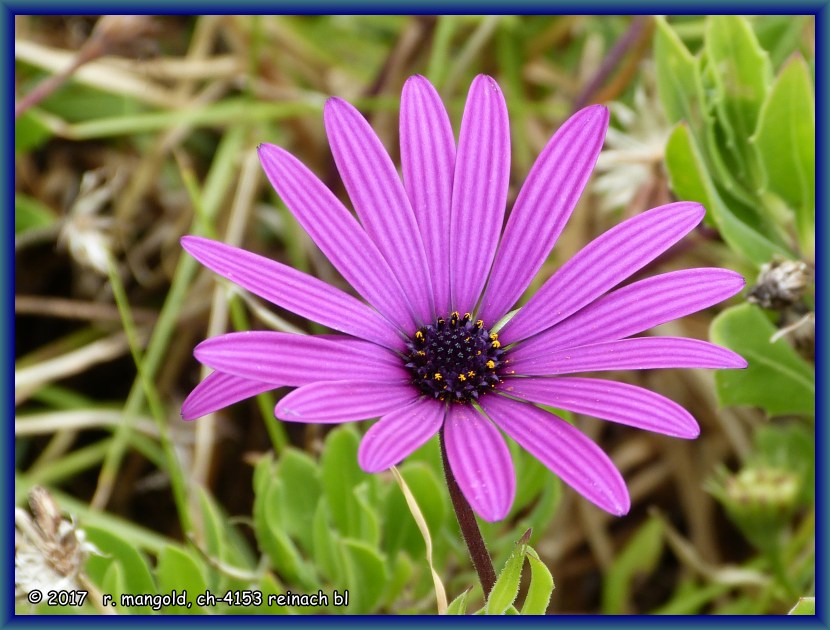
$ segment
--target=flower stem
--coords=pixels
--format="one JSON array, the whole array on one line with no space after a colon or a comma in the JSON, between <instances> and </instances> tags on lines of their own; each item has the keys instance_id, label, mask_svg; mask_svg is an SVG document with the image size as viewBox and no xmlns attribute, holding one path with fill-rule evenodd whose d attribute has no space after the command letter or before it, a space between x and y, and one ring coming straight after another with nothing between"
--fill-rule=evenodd
<instances>
[{"instance_id":1,"label":"flower stem","mask_svg":"<svg viewBox=\"0 0 830 630\"><path fill-rule=\"evenodd\" d=\"M496 580L493 564L477 523L476 518L469 503L464 496L452 472L448 459L444 435L444 429L441 428L439 435L444 471L449 493L463 537L467 546L475 569L481 583L485 598L488 598Z\"/></svg>"}]
</instances>

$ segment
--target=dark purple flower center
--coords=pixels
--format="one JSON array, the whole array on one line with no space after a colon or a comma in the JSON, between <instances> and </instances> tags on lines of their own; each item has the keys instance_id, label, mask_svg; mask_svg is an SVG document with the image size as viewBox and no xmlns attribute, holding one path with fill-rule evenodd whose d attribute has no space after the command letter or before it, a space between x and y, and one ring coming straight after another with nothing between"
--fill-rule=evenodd
<instances>
[{"instance_id":1,"label":"dark purple flower center","mask_svg":"<svg viewBox=\"0 0 830 630\"><path fill-rule=\"evenodd\" d=\"M469 312L461 316L455 311L449 318L438 318L435 323L420 328L407 343L406 366L413 375L413 383L424 393L438 399L465 403L474 400L501 381L497 371L505 362L497 333L491 333L485 328L482 320L473 321Z\"/></svg>"}]
</instances>

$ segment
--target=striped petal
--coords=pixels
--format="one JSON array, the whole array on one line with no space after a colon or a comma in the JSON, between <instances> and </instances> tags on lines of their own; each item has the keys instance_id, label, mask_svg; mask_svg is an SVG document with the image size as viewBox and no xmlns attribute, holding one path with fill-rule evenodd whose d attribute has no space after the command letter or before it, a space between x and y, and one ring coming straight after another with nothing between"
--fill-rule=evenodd
<instances>
[{"instance_id":1,"label":"striped petal","mask_svg":"<svg viewBox=\"0 0 830 630\"><path fill-rule=\"evenodd\" d=\"M275 414L280 420L311 423L335 423L361 420L378 417L410 404L418 398L419 394L409 383L380 383L352 380L315 382L294 390L280 400L275 409Z\"/></svg>"},{"instance_id":2,"label":"striped petal","mask_svg":"<svg viewBox=\"0 0 830 630\"><path fill-rule=\"evenodd\" d=\"M511 354L516 358L537 356L556 350L618 339L639 333L669 321L680 318L718 303L738 293L745 285L745 280L739 274L725 269L702 268L671 272L636 282L603 296L565 320L519 344Z\"/></svg>"},{"instance_id":3,"label":"striped petal","mask_svg":"<svg viewBox=\"0 0 830 630\"><path fill-rule=\"evenodd\" d=\"M199 361L217 370L252 380L290 386L299 386L318 381L338 381L349 375L358 373L365 382L392 382L410 377L398 356L370 342L337 340L312 336L273 332L250 331L222 335L205 340L196 347L194 354Z\"/></svg>"},{"instance_id":4,"label":"striped petal","mask_svg":"<svg viewBox=\"0 0 830 630\"><path fill-rule=\"evenodd\" d=\"M269 181L301 225L347 282L385 317L407 333L415 329L412 308L390 267L370 238L352 215L325 185L298 160L288 152L274 145L262 144L259 148L259 156Z\"/></svg>"},{"instance_id":5,"label":"striped petal","mask_svg":"<svg viewBox=\"0 0 830 630\"><path fill-rule=\"evenodd\" d=\"M235 247L200 237L188 236L181 238L183 248L205 266L251 292L285 309L341 332L397 350L403 349L404 344L394 327L375 311L353 297L314 277L272 260Z\"/></svg>"},{"instance_id":6,"label":"striped petal","mask_svg":"<svg viewBox=\"0 0 830 630\"><path fill-rule=\"evenodd\" d=\"M340 99L332 98L327 101L324 111L324 120L333 156L353 205L366 231L393 271L413 306L421 324L433 319L432 289L426 255L416 219L400 178L386 150L364 117L350 104Z\"/></svg>"},{"instance_id":7,"label":"striped petal","mask_svg":"<svg viewBox=\"0 0 830 630\"><path fill-rule=\"evenodd\" d=\"M608 124L609 115L607 107L594 105L579 111L566 121L554 135L536 161L520 191L507 223L478 316L486 322L497 322L516 303L544 262L574 209L589 178L600 151Z\"/></svg>"},{"instance_id":8,"label":"striped petal","mask_svg":"<svg viewBox=\"0 0 830 630\"><path fill-rule=\"evenodd\" d=\"M461 490L475 512L486 521L495 521L503 519L509 511L515 497L515 475L508 447L496 427L470 405L457 405L449 405L445 426L444 437L449 464Z\"/></svg>"},{"instance_id":9,"label":"striped petal","mask_svg":"<svg viewBox=\"0 0 830 630\"><path fill-rule=\"evenodd\" d=\"M678 202L653 209L626 221L606 232L590 243L560 268L499 332L506 343L520 341L561 321L621 282L665 251L691 230L703 217L705 210L699 203Z\"/></svg>"},{"instance_id":10,"label":"striped petal","mask_svg":"<svg viewBox=\"0 0 830 630\"><path fill-rule=\"evenodd\" d=\"M710 343L693 339L670 337L641 337L601 343L555 351L538 357L526 358L511 357L511 375L532 376L544 376L595 371L673 368L745 368L747 364L744 359L732 351Z\"/></svg>"},{"instance_id":11,"label":"striped petal","mask_svg":"<svg viewBox=\"0 0 830 630\"><path fill-rule=\"evenodd\" d=\"M399 463L425 443L438 432L444 419L445 413L445 405L429 398L422 398L401 409L389 413L383 417L368 430L361 441L358 453L358 463L364 471L371 473L379 472Z\"/></svg>"},{"instance_id":12,"label":"striped petal","mask_svg":"<svg viewBox=\"0 0 830 630\"><path fill-rule=\"evenodd\" d=\"M506 379L499 387L500 391L523 400L587 415L638 428L681 438L696 438L700 431L696 420L680 405L654 392L633 385L598 379L571 377L553 378L520 378Z\"/></svg>"},{"instance_id":13,"label":"striped petal","mask_svg":"<svg viewBox=\"0 0 830 630\"><path fill-rule=\"evenodd\" d=\"M595 444L574 427L555 415L528 404L493 395L482 398L481 406L492 420L512 438L564 481L597 506L615 515L624 515L630 510L630 499L624 480L608 456Z\"/></svg>"},{"instance_id":14,"label":"striped petal","mask_svg":"<svg viewBox=\"0 0 830 630\"><path fill-rule=\"evenodd\" d=\"M279 384L259 382L220 372L213 372L195 387L182 404L181 415L184 420L193 420L245 399L279 387Z\"/></svg>"},{"instance_id":15,"label":"striped petal","mask_svg":"<svg viewBox=\"0 0 830 630\"><path fill-rule=\"evenodd\" d=\"M510 170L510 149L509 126L506 105L500 89L491 77L479 75L474 80L469 91L462 119L453 183L450 240L450 267L454 310L461 312L472 312L483 288L490 269L501 229L505 209Z\"/></svg>"},{"instance_id":16,"label":"striped petal","mask_svg":"<svg viewBox=\"0 0 830 630\"><path fill-rule=\"evenodd\" d=\"M423 236L433 287L436 315L445 315L451 311L450 266L450 214L455 153L454 135L447 112L436 90L424 76L413 76L406 81L402 92L400 116L400 138L401 160L405 188L414 210L420 232Z\"/></svg>"}]
</instances>

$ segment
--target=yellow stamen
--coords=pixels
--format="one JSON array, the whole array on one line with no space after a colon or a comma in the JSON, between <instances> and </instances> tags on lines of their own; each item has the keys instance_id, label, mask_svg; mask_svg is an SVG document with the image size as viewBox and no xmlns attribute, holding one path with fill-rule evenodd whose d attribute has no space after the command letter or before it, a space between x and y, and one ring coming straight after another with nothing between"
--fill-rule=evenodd
<instances>
[{"instance_id":1,"label":"yellow stamen","mask_svg":"<svg viewBox=\"0 0 830 630\"><path fill-rule=\"evenodd\" d=\"M467 376L471 378L475 377L476 373L474 370L471 370L467 372Z\"/></svg>"},{"instance_id":2,"label":"yellow stamen","mask_svg":"<svg viewBox=\"0 0 830 630\"><path fill-rule=\"evenodd\" d=\"M464 374L459 374L458 379L460 381L466 381L466 378Z\"/></svg>"},{"instance_id":3,"label":"yellow stamen","mask_svg":"<svg viewBox=\"0 0 830 630\"><path fill-rule=\"evenodd\" d=\"M440 372L436 372L433 377L435 379L433 380L439 381L443 379L443 377L441 373Z\"/></svg>"},{"instance_id":4,"label":"yellow stamen","mask_svg":"<svg viewBox=\"0 0 830 630\"><path fill-rule=\"evenodd\" d=\"M490 360L486 362L486 364L487 368L492 369L496 368L495 367L495 364L493 360Z\"/></svg>"},{"instance_id":5,"label":"yellow stamen","mask_svg":"<svg viewBox=\"0 0 830 630\"><path fill-rule=\"evenodd\" d=\"M498 339L498 334L496 333L491 333L490 335L490 339L495 341L496 340Z\"/></svg>"},{"instance_id":6,"label":"yellow stamen","mask_svg":"<svg viewBox=\"0 0 830 630\"><path fill-rule=\"evenodd\" d=\"M427 354L423 351L417 351L417 354L420 356L424 356Z\"/></svg>"},{"instance_id":7,"label":"yellow stamen","mask_svg":"<svg viewBox=\"0 0 830 630\"><path fill-rule=\"evenodd\" d=\"M484 324L483 320L479 319L480 320L477 320L475 325L476 327L476 328L480 329L482 328Z\"/></svg>"},{"instance_id":8,"label":"yellow stamen","mask_svg":"<svg viewBox=\"0 0 830 630\"><path fill-rule=\"evenodd\" d=\"M500 348L501 345L499 341L495 340L494 340L491 345L492 347L497 349Z\"/></svg>"},{"instance_id":9,"label":"yellow stamen","mask_svg":"<svg viewBox=\"0 0 830 630\"><path fill-rule=\"evenodd\" d=\"M424 334L419 330L420 331L416 331L415 336L416 339L420 341L423 341L424 339Z\"/></svg>"}]
</instances>

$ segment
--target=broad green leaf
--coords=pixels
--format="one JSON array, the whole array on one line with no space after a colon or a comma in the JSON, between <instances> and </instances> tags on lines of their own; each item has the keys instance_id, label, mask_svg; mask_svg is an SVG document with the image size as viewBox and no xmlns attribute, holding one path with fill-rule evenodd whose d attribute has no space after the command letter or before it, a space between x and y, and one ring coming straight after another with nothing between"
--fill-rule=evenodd
<instances>
[{"instance_id":1,"label":"broad green leaf","mask_svg":"<svg viewBox=\"0 0 830 630\"><path fill-rule=\"evenodd\" d=\"M793 53L798 51L800 40L812 16L806 15L769 15L753 17L752 25L762 49L769 51L770 59L774 69L778 69Z\"/></svg>"},{"instance_id":2,"label":"broad green leaf","mask_svg":"<svg viewBox=\"0 0 830 630\"><path fill-rule=\"evenodd\" d=\"M262 608L255 609L257 614L261 614L266 612L276 615L285 615L294 614L294 610L289 607L279 605L275 602L269 605L268 600L269 595L276 596L285 593L286 589L280 585L274 576L270 573L266 573L263 577L259 584L259 589L262 593L263 604Z\"/></svg>"},{"instance_id":3,"label":"broad green leaf","mask_svg":"<svg viewBox=\"0 0 830 630\"><path fill-rule=\"evenodd\" d=\"M321 493L320 474L319 469L313 460L306 454L293 448L289 448L282 452L276 466L276 474L283 488L280 510L285 528L290 535L299 540L306 551L312 548L312 531L309 525L314 515Z\"/></svg>"},{"instance_id":4,"label":"broad green leaf","mask_svg":"<svg viewBox=\"0 0 830 630\"><path fill-rule=\"evenodd\" d=\"M362 541L351 539L343 539L338 542L343 561L346 588L349 592L349 607L341 612L351 614L367 614L373 612L381 597L388 577L385 560L376 550Z\"/></svg>"},{"instance_id":5,"label":"broad green leaf","mask_svg":"<svg viewBox=\"0 0 830 630\"><path fill-rule=\"evenodd\" d=\"M401 466L400 473L411 491L422 513L435 542L440 531L448 516L447 491L431 468L423 462L407 462ZM412 558L422 558L425 551L424 540L412 516L402 493L396 488L392 488L386 499L383 522L384 532L384 549L389 554L393 554L403 547Z\"/></svg>"},{"instance_id":6,"label":"broad green leaf","mask_svg":"<svg viewBox=\"0 0 830 630\"><path fill-rule=\"evenodd\" d=\"M761 48L751 27L744 17L733 15L717 15L708 17L705 38L706 56L715 88L712 95L712 100L726 135L726 144L729 151L737 160L740 180L758 183L760 176L756 160L747 141L755 130L760 110L772 82L772 71L768 54Z\"/></svg>"},{"instance_id":7,"label":"broad green leaf","mask_svg":"<svg viewBox=\"0 0 830 630\"><path fill-rule=\"evenodd\" d=\"M35 109L30 109L15 120L15 153L22 153L35 150L47 141L53 134L47 125L42 119L42 114Z\"/></svg>"},{"instance_id":8,"label":"broad green leaf","mask_svg":"<svg viewBox=\"0 0 830 630\"><path fill-rule=\"evenodd\" d=\"M781 71L761 111L756 133L751 140L762 168L764 190L780 197L795 213L800 242L810 250L804 253L811 253L815 227L815 111L813 87L808 68L802 57L795 57Z\"/></svg>"},{"instance_id":9,"label":"broad green leaf","mask_svg":"<svg viewBox=\"0 0 830 630\"><path fill-rule=\"evenodd\" d=\"M198 491L204 537L204 541L198 541L205 553L210 557L230 566L242 569L251 569L254 565L254 561L249 549L237 530L228 521L227 517L217 503L205 489L199 487ZM209 573L209 588L216 590L221 590L235 587L242 588L246 586L244 582L217 571Z\"/></svg>"},{"instance_id":10,"label":"broad green leaf","mask_svg":"<svg viewBox=\"0 0 830 630\"><path fill-rule=\"evenodd\" d=\"M495 583L486 604L486 615L504 615L509 606L514 603L517 598L522 569L525 557L525 552L527 545L525 540L521 540L514 544L513 549Z\"/></svg>"},{"instance_id":11,"label":"broad green leaf","mask_svg":"<svg viewBox=\"0 0 830 630\"><path fill-rule=\"evenodd\" d=\"M465 615L467 607L467 599L471 589L468 588L452 601L447 608L446 615Z\"/></svg>"},{"instance_id":12,"label":"broad green leaf","mask_svg":"<svg viewBox=\"0 0 830 630\"><path fill-rule=\"evenodd\" d=\"M111 594L117 599L116 592L107 588L116 588L116 581L108 585L107 580L115 580L124 587L117 593L146 594L154 594L158 592L147 561L131 542L117 536L106 530L93 526L85 526L85 532L88 539L103 555L92 554L86 563L86 571L93 582L101 586L102 592ZM132 609L132 612L150 612L150 608Z\"/></svg>"},{"instance_id":13,"label":"broad green leaf","mask_svg":"<svg viewBox=\"0 0 830 630\"><path fill-rule=\"evenodd\" d=\"M815 597L801 597L793 608L788 613L788 615L815 615Z\"/></svg>"},{"instance_id":14,"label":"broad green leaf","mask_svg":"<svg viewBox=\"0 0 830 630\"><path fill-rule=\"evenodd\" d=\"M391 563L390 568L391 573L385 585L382 601L384 606L388 608L393 608L401 594L411 581L415 570L413 562L406 553L400 552L395 558L394 563Z\"/></svg>"},{"instance_id":15,"label":"broad green leaf","mask_svg":"<svg viewBox=\"0 0 830 630\"><path fill-rule=\"evenodd\" d=\"M663 108L670 123L687 121L697 133L702 130L704 123L703 108L698 63L663 17L658 17L656 21L656 30L654 38L654 56L656 64L656 77L658 92Z\"/></svg>"},{"instance_id":16,"label":"broad green leaf","mask_svg":"<svg viewBox=\"0 0 830 630\"><path fill-rule=\"evenodd\" d=\"M208 590L207 582L205 578L205 569L201 562L196 560L190 553L178 547L168 544L159 555L156 573L160 593L165 594L174 591L178 594L183 591L187 592L188 600L191 604L190 608L183 606L171 606L164 608L163 614L202 614L205 609L195 606L195 596Z\"/></svg>"},{"instance_id":17,"label":"broad green leaf","mask_svg":"<svg viewBox=\"0 0 830 630\"><path fill-rule=\"evenodd\" d=\"M136 607L122 606L121 597L124 594L136 595L138 593L133 593L127 585L125 573L123 566L117 562L111 562L107 567L101 581L101 590L112 597L108 605L112 606L119 614L151 614L153 610L149 607Z\"/></svg>"},{"instance_id":18,"label":"broad green leaf","mask_svg":"<svg viewBox=\"0 0 830 630\"><path fill-rule=\"evenodd\" d=\"M352 427L342 426L331 431L327 437L321 460L323 493L326 498L334 524L343 535L360 538L364 528L362 509L354 493L354 488L370 477L360 469L357 460L359 437Z\"/></svg>"},{"instance_id":19,"label":"broad green leaf","mask_svg":"<svg viewBox=\"0 0 830 630\"><path fill-rule=\"evenodd\" d=\"M527 547L526 555L531 571L531 581L521 611L521 615L544 615L547 611L552 593L555 587L553 578L547 566L543 563L534 549Z\"/></svg>"},{"instance_id":20,"label":"broad green leaf","mask_svg":"<svg viewBox=\"0 0 830 630\"><path fill-rule=\"evenodd\" d=\"M603 587L602 608L603 614L613 615L626 614L632 612L626 609L626 603L630 601L632 581L639 575L650 574L655 568L660 558L663 548L662 526L660 520L653 517L643 525L631 538L626 544L623 550L614 560L606 576Z\"/></svg>"},{"instance_id":21,"label":"broad green leaf","mask_svg":"<svg viewBox=\"0 0 830 630\"><path fill-rule=\"evenodd\" d=\"M687 126L682 123L676 126L669 139L666 148L666 165L669 172L672 189L679 198L702 203L712 216L719 231L729 247L759 267L777 255L791 258L791 254L737 218L723 201L717 191L707 171L698 147Z\"/></svg>"},{"instance_id":22,"label":"broad green leaf","mask_svg":"<svg viewBox=\"0 0 830 630\"><path fill-rule=\"evenodd\" d=\"M815 377L813 368L791 347L785 337L773 342L769 341L777 330L759 307L751 304L745 304L727 309L718 315L711 324L710 335L712 341L730 348L745 358L750 365L744 370L718 370L715 374L718 398L722 405L749 405L763 408L769 415L788 414L814 415Z\"/></svg>"},{"instance_id":23,"label":"broad green leaf","mask_svg":"<svg viewBox=\"0 0 830 630\"><path fill-rule=\"evenodd\" d=\"M313 544L312 551L315 564L322 574L335 584L343 582L343 565L339 551L339 545L340 535L330 526L329 511L325 499L321 498L319 502L312 521L312 536Z\"/></svg>"},{"instance_id":24,"label":"broad green leaf","mask_svg":"<svg viewBox=\"0 0 830 630\"><path fill-rule=\"evenodd\" d=\"M56 222L57 218L56 214L47 206L35 199L26 195L15 193L15 212L14 216L15 228L15 237L29 230L47 227Z\"/></svg>"}]
</instances>

